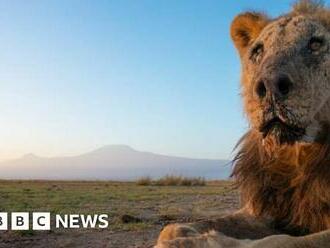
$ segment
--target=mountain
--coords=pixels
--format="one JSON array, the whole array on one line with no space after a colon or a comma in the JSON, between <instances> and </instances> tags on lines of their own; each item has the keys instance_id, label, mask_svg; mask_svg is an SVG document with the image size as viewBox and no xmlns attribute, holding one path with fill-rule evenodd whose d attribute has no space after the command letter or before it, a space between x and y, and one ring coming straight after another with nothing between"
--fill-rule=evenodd
<instances>
[{"instance_id":1,"label":"mountain","mask_svg":"<svg viewBox=\"0 0 330 248\"><path fill-rule=\"evenodd\" d=\"M0 162L0 179L43 179L66 180L132 180L144 176L149 176L155 178L170 174L173 175L179 175L192 177L201 176L210 179L224 179L229 177L231 169L229 161L223 160L201 159L195 159L161 155L148 152L142 152L125 145L112 145L102 147L94 151L77 156L47 158L37 156L33 154L28 154L18 159Z\"/></svg>"}]
</instances>

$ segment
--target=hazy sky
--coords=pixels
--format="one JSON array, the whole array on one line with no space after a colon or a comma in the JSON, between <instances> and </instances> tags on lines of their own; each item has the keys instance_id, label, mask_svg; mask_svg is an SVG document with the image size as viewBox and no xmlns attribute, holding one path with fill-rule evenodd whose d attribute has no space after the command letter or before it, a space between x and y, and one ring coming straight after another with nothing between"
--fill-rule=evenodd
<instances>
[{"instance_id":1,"label":"hazy sky","mask_svg":"<svg viewBox=\"0 0 330 248\"><path fill-rule=\"evenodd\" d=\"M233 17L241 11L250 9L265 10L273 16L289 9L290 1L236 1L148 0L84 1L80 0L28 1L1 0L0 6L0 159L12 158L31 152L46 156L78 154L108 144L127 144L137 149L172 155L209 158L228 158L235 143L248 127L242 113L239 95L239 61L229 37L229 26Z\"/></svg>"}]
</instances>

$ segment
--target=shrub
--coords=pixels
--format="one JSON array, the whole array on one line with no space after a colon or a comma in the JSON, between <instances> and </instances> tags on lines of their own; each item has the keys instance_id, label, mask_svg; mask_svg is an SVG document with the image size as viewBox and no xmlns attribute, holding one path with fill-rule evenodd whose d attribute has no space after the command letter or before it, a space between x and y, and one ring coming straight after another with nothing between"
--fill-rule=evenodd
<instances>
[{"instance_id":1,"label":"shrub","mask_svg":"<svg viewBox=\"0 0 330 248\"><path fill-rule=\"evenodd\" d=\"M155 184L159 186L176 186L181 184L182 178L181 176L180 176L167 175L155 181Z\"/></svg>"},{"instance_id":2,"label":"shrub","mask_svg":"<svg viewBox=\"0 0 330 248\"><path fill-rule=\"evenodd\" d=\"M136 183L137 185L144 186L152 185L152 179L149 177L142 177L138 179Z\"/></svg>"},{"instance_id":3,"label":"shrub","mask_svg":"<svg viewBox=\"0 0 330 248\"><path fill-rule=\"evenodd\" d=\"M171 175L167 175L163 177L156 180L151 180L151 178L149 177L143 177L137 180L137 185L148 186L148 185L163 186L204 186L206 185L206 181L204 178L200 177L194 177L192 178L179 176Z\"/></svg>"},{"instance_id":4,"label":"shrub","mask_svg":"<svg viewBox=\"0 0 330 248\"><path fill-rule=\"evenodd\" d=\"M205 186L206 184L206 180L204 178L200 177L197 177L193 178L182 178L181 183L180 185L187 186Z\"/></svg>"}]
</instances>

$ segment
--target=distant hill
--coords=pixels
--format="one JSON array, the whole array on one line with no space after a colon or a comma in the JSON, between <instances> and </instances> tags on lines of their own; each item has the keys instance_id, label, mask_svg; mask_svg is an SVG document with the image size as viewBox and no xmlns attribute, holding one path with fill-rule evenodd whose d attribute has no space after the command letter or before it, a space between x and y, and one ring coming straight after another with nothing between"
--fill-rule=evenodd
<instances>
[{"instance_id":1,"label":"distant hill","mask_svg":"<svg viewBox=\"0 0 330 248\"><path fill-rule=\"evenodd\" d=\"M227 160L195 159L161 155L148 152L141 152L124 145L109 145L88 153L77 156L48 158L36 156L32 154L28 154L18 159L5 161L0 163L0 179L45 179L68 180L132 180L144 176L149 176L155 178L170 174L193 177L194 176L201 176L210 179L225 179L230 176L231 166Z\"/></svg>"}]
</instances>

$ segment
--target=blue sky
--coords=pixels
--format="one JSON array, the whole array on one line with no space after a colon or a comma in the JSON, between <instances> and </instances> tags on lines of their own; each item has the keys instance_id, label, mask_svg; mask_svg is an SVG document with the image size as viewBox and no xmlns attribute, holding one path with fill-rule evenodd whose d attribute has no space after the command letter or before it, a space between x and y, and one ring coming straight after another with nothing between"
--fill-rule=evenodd
<instances>
[{"instance_id":1,"label":"blue sky","mask_svg":"<svg viewBox=\"0 0 330 248\"><path fill-rule=\"evenodd\" d=\"M12 158L31 152L45 156L78 154L108 144L127 144L139 150L175 155L202 158L229 158L232 148L248 127L243 115L239 95L239 61L229 36L229 26L233 17L241 11L253 9L264 10L271 15L275 16L288 10L292 1L237 1L145 0L89 1L83 0L57 1L1 1L0 2L0 82L0 159Z\"/></svg>"}]
</instances>

